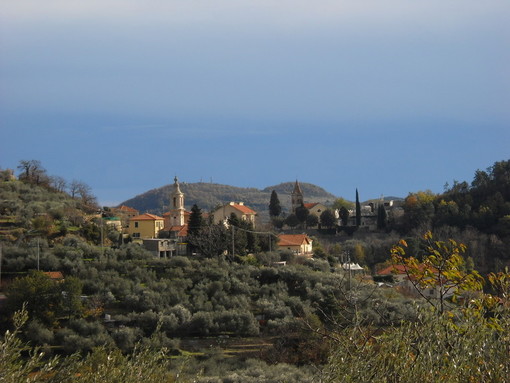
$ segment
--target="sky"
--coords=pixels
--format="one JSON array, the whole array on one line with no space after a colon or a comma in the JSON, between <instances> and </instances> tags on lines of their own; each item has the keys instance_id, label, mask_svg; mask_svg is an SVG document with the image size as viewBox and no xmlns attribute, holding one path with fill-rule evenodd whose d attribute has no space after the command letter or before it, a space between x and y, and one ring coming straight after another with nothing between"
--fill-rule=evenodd
<instances>
[{"instance_id":1,"label":"sky","mask_svg":"<svg viewBox=\"0 0 510 383\"><path fill-rule=\"evenodd\" d=\"M50 174L88 183L102 205L114 205L154 188L171 183L176 175L184 182L208 182L260 188L295 180L317 184L335 195L354 201L356 187L362 200L385 195L403 197L423 189L441 193L445 184L455 180L471 182L476 169L485 169L495 162L510 159L510 2L506 0L384 0L303 1L299 0L44 0L0 0L0 169L16 168L20 160L38 159Z\"/></svg>"}]
</instances>

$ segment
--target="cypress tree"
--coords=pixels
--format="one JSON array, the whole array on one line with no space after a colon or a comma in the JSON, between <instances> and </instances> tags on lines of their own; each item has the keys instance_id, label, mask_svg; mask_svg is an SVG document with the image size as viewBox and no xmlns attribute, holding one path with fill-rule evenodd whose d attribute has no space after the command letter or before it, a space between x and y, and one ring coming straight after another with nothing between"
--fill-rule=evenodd
<instances>
[{"instance_id":1,"label":"cypress tree","mask_svg":"<svg viewBox=\"0 0 510 383\"><path fill-rule=\"evenodd\" d=\"M377 217L377 225L378 229L382 229L386 228L387 222L387 214L383 204L380 204L378 208Z\"/></svg>"},{"instance_id":2,"label":"cypress tree","mask_svg":"<svg viewBox=\"0 0 510 383\"><path fill-rule=\"evenodd\" d=\"M271 217L276 217L280 216L282 210L280 202L278 198L278 196L275 190L273 190L271 194L269 206L269 213Z\"/></svg>"},{"instance_id":3,"label":"cypress tree","mask_svg":"<svg viewBox=\"0 0 510 383\"><path fill-rule=\"evenodd\" d=\"M359 200L359 195L357 187L356 190L356 226L358 226L358 228L361 224L361 206Z\"/></svg>"},{"instance_id":4,"label":"cypress tree","mask_svg":"<svg viewBox=\"0 0 510 383\"><path fill-rule=\"evenodd\" d=\"M190 217L188 223L188 235L195 235L199 233L201 229L204 225L204 223L201 210L195 203L191 208L191 212Z\"/></svg>"}]
</instances>

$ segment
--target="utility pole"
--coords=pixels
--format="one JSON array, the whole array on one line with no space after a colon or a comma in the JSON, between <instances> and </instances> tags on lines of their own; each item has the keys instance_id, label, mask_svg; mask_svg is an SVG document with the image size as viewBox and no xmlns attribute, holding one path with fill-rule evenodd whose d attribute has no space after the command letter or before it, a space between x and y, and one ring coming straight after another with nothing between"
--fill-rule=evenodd
<instances>
[{"instance_id":1,"label":"utility pole","mask_svg":"<svg viewBox=\"0 0 510 383\"><path fill-rule=\"evenodd\" d=\"M351 290L351 263L350 252L348 251L344 251L342 254L342 268L346 271L345 264L346 266L345 259L347 256L347 262L348 280L348 284L349 294Z\"/></svg>"},{"instance_id":2,"label":"utility pole","mask_svg":"<svg viewBox=\"0 0 510 383\"><path fill-rule=\"evenodd\" d=\"M349 294L351 291L351 263L350 254L348 257L348 278Z\"/></svg>"},{"instance_id":3,"label":"utility pole","mask_svg":"<svg viewBox=\"0 0 510 383\"><path fill-rule=\"evenodd\" d=\"M39 238L37 238L37 270L40 271L40 251Z\"/></svg>"},{"instance_id":4,"label":"utility pole","mask_svg":"<svg viewBox=\"0 0 510 383\"><path fill-rule=\"evenodd\" d=\"M37 269L39 272L40 268L40 239L41 238L37 237ZM26 231L26 235L28 236L32 235L36 236L36 235L40 234L38 230L33 229ZM30 247L33 247L33 245L30 245ZM1 262L1 257L0 260Z\"/></svg>"},{"instance_id":5,"label":"utility pole","mask_svg":"<svg viewBox=\"0 0 510 383\"><path fill-rule=\"evenodd\" d=\"M231 224L232 232L232 259L234 259L235 249L235 234L234 225Z\"/></svg>"},{"instance_id":6,"label":"utility pole","mask_svg":"<svg viewBox=\"0 0 510 383\"><path fill-rule=\"evenodd\" d=\"M1 288L1 280L2 264L2 244L0 244L0 290Z\"/></svg>"},{"instance_id":7,"label":"utility pole","mask_svg":"<svg viewBox=\"0 0 510 383\"><path fill-rule=\"evenodd\" d=\"M104 245L103 228L103 221L102 212L100 217L101 221L101 261L103 260L104 254Z\"/></svg>"}]
</instances>

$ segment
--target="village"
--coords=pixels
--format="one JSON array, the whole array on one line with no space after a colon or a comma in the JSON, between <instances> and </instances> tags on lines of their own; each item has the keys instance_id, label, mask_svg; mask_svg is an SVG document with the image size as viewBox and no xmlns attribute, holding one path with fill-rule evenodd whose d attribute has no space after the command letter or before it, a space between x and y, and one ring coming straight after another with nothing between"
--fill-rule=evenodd
<instances>
[{"instance_id":1,"label":"village","mask_svg":"<svg viewBox=\"0 0 510 383\"><path fill-rule=\"evenodd\" d=\"M188 233L191 211L186 209L185 196L180 187L179 180L175 176L172 192L169 196L171 209L160 216L148 213L141 214L137 209L123 205L109 209L114 216L103 217L104 222L122 233L126 237L142 246L153 254L155 258L170 258L174 256L192 255L188 243ZM358 219L355 210L351 208L347 219L342 219L339 209L333 210L321 203L306 202L298 180L296 180L290 197L293 215L300 208L304 208L317 219L308 221L316 224L311 227L292 228L285 224L277 233L269 232L265 234L275 236L276 251L287 251L303 259L313 259L314 253L312 233L321 227L321 216L325 211L332 212L335 220L334 226L339 228L346 227L355 228L359 224L358 229L368 233L378 230L378 212L384 211L386 217L390 216L395 220L401 219L404 213L402 200L371 202L360 207L360 216ZM416 290L416 284L409 276L408 270L404 267L390 265L377 271L375 280L385 281L378 284L382 287L391 287L394 283L402 292L417 297L424 294L432 298L438 298L441 293L438 288L431 288ZM235 229L229 226L229 218L234 216L239 220L250 224L253 229L257 229L258 213L241 201L237 202L231 201L217 208L210 213L201 213L204 220L223 225L228 229ZM344 254L340 267L350 274L371 279L370 270L351 260L348 254ZM287 261L275 261L272 266L285 266ZM258 231L259 235L265 233Z\"/></svg>"},{"instance_id":2,"label":"village","mask_svg":"<svg viewBox=\"0 0 510 383\"><path fill-rule=\"evenodd\" d=\"M139 243L159 257L168 257L187 254L186 243L190 216L193 213L185 208L185 194L180 190L179 178L175 177L172 192L169 198L171 209L161 216L147 213L140 214L138 210L125 205L109 208L109 216L103 217L104 222ZM373 202L361 207L360 211L359 224L355 209L348 210L348 219L343 219L338 209L332 209L321 203L305 202L304 196L298 181L296 180L294 188L290 196L291 202L291 214L295 214L298 209L303 208L307 209L307 214L315 218L311 221L313 225L302 225L298 228L282 225L277 243L279 250L289 250L297 255L309 257L313 255L313 241L305 232L321 227L321 216L324 212L331 213L334 220L328 227L354 227L358 226L360 230L371 231L377 230L378 210L384 209L385 215L397 220L404 215L402 200ZM203 218L216 224L220 223L228 227L228 219L233 215L243 222L248 222L255 228L261 224L258 220L258 213L243 202L235 202L231 201L217 208L210 213L202 213ZM302 229L303 233L295 234Z\"/></svg>"}]
</instances>

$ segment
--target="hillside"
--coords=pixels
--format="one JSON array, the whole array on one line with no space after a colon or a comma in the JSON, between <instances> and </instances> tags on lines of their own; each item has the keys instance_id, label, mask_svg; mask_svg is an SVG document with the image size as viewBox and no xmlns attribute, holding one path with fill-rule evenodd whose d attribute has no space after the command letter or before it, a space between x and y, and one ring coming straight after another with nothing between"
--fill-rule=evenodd
<instances>
[{"instance_id":1,"label":"hillside","mask_svg":"<svg viewBox=\"0 0 510 383\"><path fill-rule=\"evenodd\" d=\"M210 183L181 183L181 189L185 196L186 207L190 207L195 204L205 211L209 211L215 207L231 201L242 201L255 210L262 216L267 215L269 201L272 190L276 190L283 208L286 213L290 210L290 195L294 186L294 182L287 182L276 185L267 187L261 190L254 188L242 188L233 186ZM168 208L169 196L172 191L172 185L170 184L158 188L150 190L131 199L122 202L122 204L132 207L142 212L148 212L157 214L161 214ZM302 191L307 202L320 202L326 204L332 204L336 197L319 186L307 183L300 183Z\"/></svg>"},{"instance_id":2,"label":"hillside","mask_svg":"<svg viewBox=\"0 0 510 383\"><path fill-rule=\"evenodd\" d=\"M37 184L25 179L21 180L11 178L8 172L0 171L0 240L15 242L21 240L27 236L32 236L36 235L46 237L49 241L64 236L69 233L82 234L90 240L91 228L87 223L95 214L98 208L94 203L90 204L78 195L74 198L64 191L59 191L44 181Z\"/></svg>"}]
</instances>

